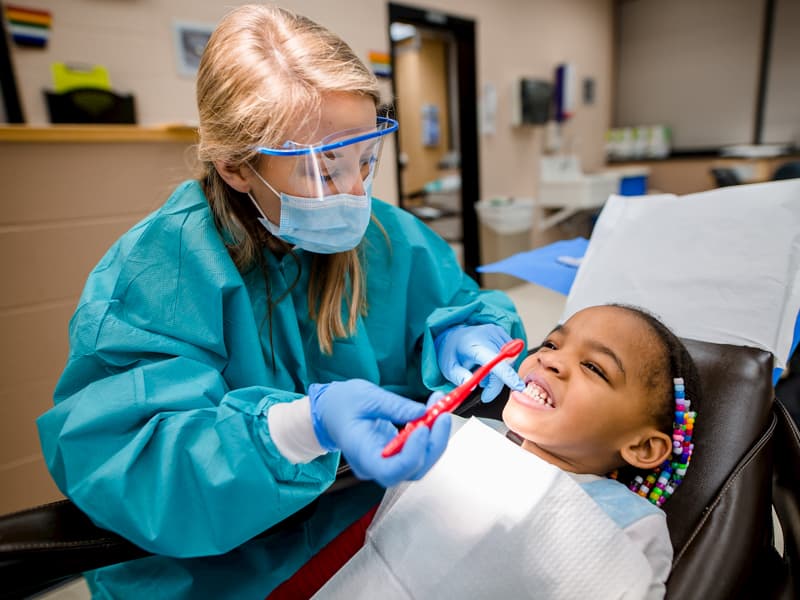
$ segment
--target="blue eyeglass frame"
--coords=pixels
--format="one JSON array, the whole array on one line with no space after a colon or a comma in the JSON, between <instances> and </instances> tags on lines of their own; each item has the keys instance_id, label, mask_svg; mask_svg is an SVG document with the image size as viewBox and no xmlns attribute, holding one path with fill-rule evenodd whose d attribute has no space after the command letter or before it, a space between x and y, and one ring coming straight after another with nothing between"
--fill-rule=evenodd
<instances>
[{"instance_id":1,"label":"blue eyeglass frame","mask_svg":"<svg viewBox=\"0 0 800 600\"><path fill-rule=\"evenodd\" d=\"M398 129L399 125L397 121L388 117L377 117L377 125L386 124L387 126L383 129L376 130L349 138L318 146L309 146L301 148L289 148L285 147L279 148L271 148L261 147L255 148L259 153L274 156L298 156L321 153L353 144L384 136L394 132ZM285 146L292 143L294 142L286 142Z\"/></svg>"}]
</instances>

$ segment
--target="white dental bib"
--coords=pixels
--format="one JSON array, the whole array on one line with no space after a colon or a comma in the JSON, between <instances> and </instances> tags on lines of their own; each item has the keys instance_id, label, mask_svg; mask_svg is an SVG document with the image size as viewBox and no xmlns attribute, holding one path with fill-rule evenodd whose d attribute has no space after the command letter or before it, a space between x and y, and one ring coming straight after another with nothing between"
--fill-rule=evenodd
<instances>
[{"instance_id":1,"label":"white dental bib","mask_svg":"<svg viewBox=\"0 0 800 600\"><path fill-rule=\"evenodd\" d=\"M441 599L446 598L541 598L545 599L604 598L645 598L653 575L648 560L623 532L568 474L523 450L495 430L473 418L453 436L444 455L422 480L390 489L367 532L365 545L313 598Z\"/></svg>"}]
</instances>

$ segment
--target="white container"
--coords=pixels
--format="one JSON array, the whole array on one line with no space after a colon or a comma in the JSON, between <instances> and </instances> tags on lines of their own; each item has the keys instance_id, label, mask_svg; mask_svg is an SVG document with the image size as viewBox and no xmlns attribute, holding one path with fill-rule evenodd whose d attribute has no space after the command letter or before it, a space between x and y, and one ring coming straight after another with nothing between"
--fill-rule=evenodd
<instances>
[{"instance_id":1,"label":"white container","mask_svg":"<svg viewBox=\"0 0 800 600\"><path fill-rule=\"evenodd\" d=\"M620 173L599 173L597 174L586 174L579 178L571 179L544 181L540 181L538 201L539 206L544 208L559 209L565 208L574 209L585 209L602 207L611 194L617 193L619 187Z\"/></svg>"},{"instance_id":2,"label":"white container","mask_svg":"<svg viewBox=\"0 0 800 600\"><path fill-rule=\"evenodd\" d=\"M534 218L535 200L528 198L510 198L505 197L483 200L475 204L479 221L480 253L481 265L490 264L516 254L530 250ZM485 289L506 289L519 284L521 280L513 276L501 273L482 273L482 284Z\"/></svg>"},{"instance_id":3,"label":"white container","mask_svg":"<svg viewBox=\"0 0 800 600\"><path fill-rule=\"evenodd\" d=\"M515 234L530 231L533 225L535 201L530 198L493 198L486 200L479 201L475 206L480 222L496 232L502 234Z\"/></svg>"}]
</instances>

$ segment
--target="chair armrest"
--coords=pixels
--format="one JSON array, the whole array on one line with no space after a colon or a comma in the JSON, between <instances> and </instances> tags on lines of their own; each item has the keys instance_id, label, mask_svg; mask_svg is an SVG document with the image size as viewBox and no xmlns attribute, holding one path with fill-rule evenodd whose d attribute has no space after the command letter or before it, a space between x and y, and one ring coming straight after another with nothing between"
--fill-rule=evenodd
<instances>
[{"instance_id":1,"label":"chair armrest","mask_svg":"<svg viewBox=\"0 0 800 600\"><path fill-rule=\"evenodd\" d=\"M0 517L0 578L3 582L0 598L16 598L36 593L76 574L102 566L143 557L150 554L116 534L98 527L70 501L64 500L14 513Z\"/></svg>"}]
</instances>

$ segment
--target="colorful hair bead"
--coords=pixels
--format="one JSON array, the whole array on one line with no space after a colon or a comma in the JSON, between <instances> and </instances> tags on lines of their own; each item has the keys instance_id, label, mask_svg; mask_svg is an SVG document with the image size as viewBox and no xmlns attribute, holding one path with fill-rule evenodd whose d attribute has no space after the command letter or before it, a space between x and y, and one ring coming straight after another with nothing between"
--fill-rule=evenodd
<instances>
[{"instance_id":1,"label":"colorful hair bead","mask_svg":"<svg viewBox=\"0 0 800 600\"><path fill-rule=\"evenodd\" d=\"M673 457L665 461L651 473L644 477L637 475L629 485L631 490L659 507L670 497L683 480L690 462L694 447L692 440L693 429L696 418L696 411L690 411L691 401L685 398L685 387L683 378L674 378L674 384L676 407L673 428Z\"/></svg>"}]
</instances>

